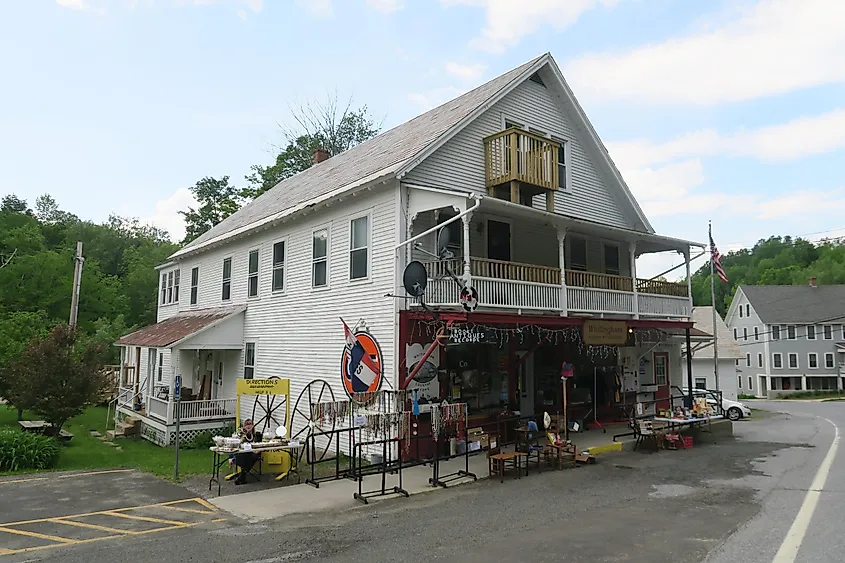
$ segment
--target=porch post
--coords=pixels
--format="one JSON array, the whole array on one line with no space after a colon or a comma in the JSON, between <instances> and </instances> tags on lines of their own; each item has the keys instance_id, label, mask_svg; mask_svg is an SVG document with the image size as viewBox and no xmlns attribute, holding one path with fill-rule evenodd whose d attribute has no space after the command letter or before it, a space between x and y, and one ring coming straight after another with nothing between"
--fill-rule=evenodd
<instances>
[{"instance_id":1,"label":"porch post","mask_svg":"<svg viewBox=\"0 0 845 563\"><path fill-rule=\"evenodd\" d=\"M689 247L686 247L683 252L684 257L685 261L686 271L686 278L688 295L689 305L689 314L691 317L693 305L692 291L691 284L691 275L690 252Z\"/></svg>"},{"instance_id":2,"label":"porch post","mask_svg":"<svg viewBox=\"0 0 845 563\"><path fill-rule=\"evenodd\" d=\"M558 230L559 262L561 293L561 316L568 316L568 298L566 282L565 257L565 246L566 230Z\"/></svg>"},{"instance_id":3,"label":"porch post","mask_svg":"<svg viewBox=\"0 0 845 563\"><path fill-rule=\"evenodd\" d=\"M119 382L118 389L123 388L125 384L125 376L126 372L125 368L126 360L126 347L121 345L120 352L120 359L119 378Z\"/></svg>"},{"instance_id":4,"label":"porch post","mask_svg":"<svg viewBox=\"0 0 845 563\"><path fill-rule=\"evenodd\" d=\"M463 249L463 276L465 285L471 285L471 265L470 242L470 226L473 213L469 213L461 217L463 232L462 251Z\"/></svg>"},{"instance_id":5,"label":"porch post","mask_svg":"<svg viewBox=\"0 0 845 563\"><path fill-rule=\"evenodd\" d=\"M636 242L634 241L629 242L630 266L632 280L633 300L633 307L632 311L635 319L639 319L639 314L638 291L637 284L636 261Z\"/></svg>"}]
</instances>

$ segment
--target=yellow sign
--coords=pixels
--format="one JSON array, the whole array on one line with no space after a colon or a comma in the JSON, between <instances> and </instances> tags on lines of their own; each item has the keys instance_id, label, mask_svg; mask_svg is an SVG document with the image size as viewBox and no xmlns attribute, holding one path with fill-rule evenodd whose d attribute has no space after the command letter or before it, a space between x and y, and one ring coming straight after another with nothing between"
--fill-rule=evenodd
<instances>
[{"instance_id":1,"label":"yellow sign","mask_svg":"<svg viewBox=\"0 0 845 563\"><path fill-rule=\"evenodd\" d=\"M626 344L628 337L628 329L626 321L586 320L583 327L583 343L589 345L622 345Z\"/></svg>"},{"instance_id":2,"label":"yellow sign","mask_svg":"<svg viewBox=\"0 0 845 563\"><path fill-rule=\"evenodd\" d=\"M236 379L236 390L238 395L288 395L290 391L290 383L289 379Z\"/></svg>"}]
</instances>

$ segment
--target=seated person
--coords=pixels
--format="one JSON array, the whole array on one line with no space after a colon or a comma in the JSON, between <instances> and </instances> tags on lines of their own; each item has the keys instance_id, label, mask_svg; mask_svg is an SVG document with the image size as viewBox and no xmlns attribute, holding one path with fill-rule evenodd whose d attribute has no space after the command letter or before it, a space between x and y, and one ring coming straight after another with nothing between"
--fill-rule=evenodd
<instances>
[{"instance_id":1,"label":"seated person","mask_svg":"<svg viewBox=\"0 0 845 563\"><path fill-rule=\"evenodd\" d=\"M235 481L236 485L245 484L247 475L254 465L260 460L261 454L253 452L242 452L235 455L235 464L239 467L240 471ZM247 443L262 442L262 437L261 433L255 430L252 419L247 419L240 430L239 435L242 444Z\"/></svg>"}]
</instances>

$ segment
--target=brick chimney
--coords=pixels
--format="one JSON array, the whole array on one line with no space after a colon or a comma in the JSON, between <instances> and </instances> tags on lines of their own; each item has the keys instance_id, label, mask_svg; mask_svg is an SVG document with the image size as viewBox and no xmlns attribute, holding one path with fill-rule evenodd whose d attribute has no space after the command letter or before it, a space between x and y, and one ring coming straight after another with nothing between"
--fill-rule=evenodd
<instances>
[{"instance_id":1,"label":"brick chimney","mask_svg":"<svg viewBox=\"0 0 845 563\"><path fill-rule=\"evenodd\" d=\"M313 164L315 165L325 161L330 157L329 153L326 149L322 148L317 148L313 155Z\"/></svg>"},{"instance_id":2,"label":"brick chimney","mask_svg":"<svg viewBox=\"0 0 845 563\"><path fill-rule=\"evenodd\" d=\"M809 286L812 287L817 287L817 278L815 277L810 277L809 280Z\"/></svg>"}]
</instances>

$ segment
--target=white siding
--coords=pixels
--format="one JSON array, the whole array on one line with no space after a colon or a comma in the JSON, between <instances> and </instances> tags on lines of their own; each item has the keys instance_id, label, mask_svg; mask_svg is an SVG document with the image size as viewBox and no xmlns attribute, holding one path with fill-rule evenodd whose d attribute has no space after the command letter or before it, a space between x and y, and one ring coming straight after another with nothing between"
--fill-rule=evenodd
<instances>
[{"instance_id":1,"label":"white siding","mask_svg":"<svg viewBox=\"0 0 845 563\"><path fill-rule=\"evenodd\" d=\"M546 88L532 81L526 81L479 117L408 174L406 181L428 186L455 188L485 193L484 154L483 138L502 130L502 115L506 117L570 142L571 193L557 192L555 202L555 212L619 227L635 228L635 221L627 216L618 199L624 196L607 186L585 148L582 134L573 128L570 120L559 110L559 103Z\"/></svg>"},{"instance_id":2,"label":"white siding","mask_svg":"<svg viewBox=\"0 0 845 563\"><path fill-rule=\"evenodd\" d=\"M180 263L185 281L189 285L191 268L200 267L198 304L194 307L189 306L189 289L181 290L181 310L246 304L243 340L256 342L255 378L276 376L290 379L293 404L310 380L323 379L329 383L337 400L345 397L340 376L340 359L345 345L341 317L352 327L363 317L381 346L386 380L395 387L394 341L395 329L394 299L384 295L395 292L395 247L398 184L394 184L346 200L303 219L266 230L249 238L186 259ZM370 279L354 283L349 280L350 220L366 213L371 213ZM312 230L324 226L329 227L329 289L311 289ZM273 294L271 288L273 243L286 239L284 294ZM243 376L243 348L225 353L224 392L234 397L234 380ZM259 248L259 297L247 298L248 252ZM221 300L223 258L232 256L231 301ZM244 403L242 409L252 412L251 404Z\"/></svg>"},{"instance_id":3,"label":"white siding","mask_svg":"<svg viewBox=\"0 0 845 563\"><path fill-rule=\"evenodd\" d=\"M157 322L160 322L176 314L180 309L180 302L189 303L190 281L190 277L187 280L188 286L187 290L188 294L185 293L186 289L185 286L184 271L180 273L179 300L171 303L162 304L161 293L162 275L169 275L170 272L175 272L180 269L177 267L169 267L158 272L159 284L156 296L157 310Z\"/></svg>"}]
</instances>

